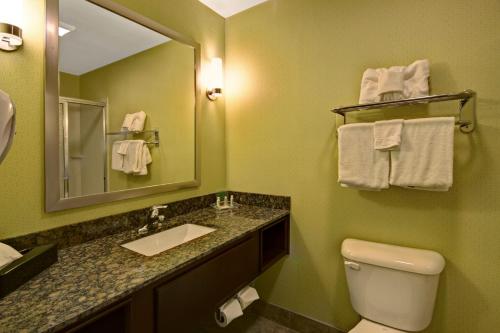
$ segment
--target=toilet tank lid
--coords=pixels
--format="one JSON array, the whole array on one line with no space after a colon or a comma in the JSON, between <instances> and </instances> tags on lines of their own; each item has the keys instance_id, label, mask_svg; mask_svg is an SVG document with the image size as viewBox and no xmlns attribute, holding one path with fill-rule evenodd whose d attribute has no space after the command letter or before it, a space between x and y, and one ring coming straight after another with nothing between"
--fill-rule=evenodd
<instances>
[{"instance_id":1,"label":"toilet tank lid","mask_svg":"<svg viewBox=\"0 0 500 333\"><path fill-rule=\"evenodd\" d=\"M345 239L342 244L342 256L347 259L368 264L399 270L404 271L428 275L435 275L441 273L445 265L445 261L442 255L434 251L411 248L372 242L354 239Z\"/></svg>"}]
</instances>

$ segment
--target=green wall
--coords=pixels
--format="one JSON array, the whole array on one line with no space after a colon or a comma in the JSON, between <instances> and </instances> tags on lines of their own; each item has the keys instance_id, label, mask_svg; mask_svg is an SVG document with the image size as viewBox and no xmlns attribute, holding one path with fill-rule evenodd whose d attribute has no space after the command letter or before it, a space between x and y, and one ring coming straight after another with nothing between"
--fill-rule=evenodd
<instances>
[{"instance_id":1,"label":"green wall","mask_svg":"<svg viewBox=\"0 0 500 333\"><path fill-rule=\"evenodd\" d=\"M10 94L17 106L17 133L11 150L6 159L0 165L0 220L0 239L42 230L145 207L155 204L172 201L221 190L225 188L225 114L223 99L215 103L210 102L205 98L201 98L201 144L202 186L195 188L158 195L48 214L44 212L44 60L45 2L41 0L24 0L23 27L24 47L17 52L0 54L0 88ZM118 0L116 1L198 41L202 47L202 70L213 56L224 56L224 19L219 16L196 0L143 1L135 0ZM185 19L188 12L190 19Z\"/></svg>"},{"instance_id":2,"label":"green wall","mask_svg":"<svg viewBox=\"0 0 500 333\"><path fill-rule=\"evenodd\" d=\"M500 132L500 2L496 0L467 1L331 0L272 0L228 19L226 25L226 108L228 188L235 190L292 195L292 245L290 257L274 267L259 280L257 286L267 301L345 329L351 328L358 319L350 305L340 250L341 240L350 237L436 250L444 255L448 263L442 278L433 322L426 332L441 333L491 332L500 326L500 205L500 158L498 143ZM337 105L348 105L357 102L362 71L368 67L403 65L422 58L431 60L432 92L454 92L469 88L477 90L479 96L477 106L479 126L473 135L456 134L454 187L446 194L393 188L379 193L343 189L337 183L337 146L334 115L328 110Z\"/></svg>"}]
</instances>

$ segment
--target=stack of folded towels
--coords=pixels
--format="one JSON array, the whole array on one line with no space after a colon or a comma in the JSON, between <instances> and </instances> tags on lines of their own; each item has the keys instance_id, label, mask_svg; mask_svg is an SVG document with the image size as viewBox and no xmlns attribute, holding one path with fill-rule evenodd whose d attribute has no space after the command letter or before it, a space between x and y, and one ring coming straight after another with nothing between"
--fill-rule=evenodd
<instances>
[{"instance_id":1,"label":"stack of folded towels","mask_svg":"<svg viewBox=\"0 0 500 333\"><path fill-rule=\"evenodd\" d=\"M3 243L0 243L0 269L8 265L14 261L22 257L22 254L17 251L13 248Z\"/></svg>"},{"instance_id":2,"label":"stack of folded towels","mask_svg":"<svg viewBox=\"0 0 500 333\"><path fill-rule=\"evenodd\" d=\"M338 181L342 186L368 190L379 190L387 188L391 185L414 189L437 191L448 191L452 185L453 177L453 147L455 118L451 117L441 117L409 120L398 120L380 121L373 123L348 124L340 127L338 131L339 159L339 174Z\"/></svg>"},{"instance_id":3,"label":"stack of folded towels","mask_svg":"<svg viewBox=\"0 0 500 333\"><path fill-rule=\"evenodd\" d=\"M121 171L126 174L139 175L147 175L148 173L147 165L152 162L152 157L145 141L143 140L125 140L121 141L114 141L112 148L112 170Z\"/></svg>"},{"instance_id":4,"label":"stack of folded towels","mask_svg":"<svg viewBox=\"0 0 500 333\"><path fill-rule=\"evenodd\" d=\"M130 114L126 114L125 118L122 125L122 131L126 131L135 132L143 131L146 118L146 113L143 111L142 111Z\"/></svg>"},{"instance_id":5,"label":"stack of folded towels","mask_svg":"<svg viewBox=\"0 0 500 333\"><path fill-rule=\"evenodd\" d=\"M418 60L408 66L394 66L389 68L367 69L363 74L359 102L360 104L420 97L429 95L429 80L430 72L428 59Z\"/></svg>"}]
</instances>

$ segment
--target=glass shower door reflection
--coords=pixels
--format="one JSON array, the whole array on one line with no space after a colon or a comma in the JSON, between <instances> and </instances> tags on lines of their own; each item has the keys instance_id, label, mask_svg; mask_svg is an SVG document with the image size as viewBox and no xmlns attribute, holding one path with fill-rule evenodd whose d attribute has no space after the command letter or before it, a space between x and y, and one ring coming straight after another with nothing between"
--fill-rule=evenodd
<instances>
[{"instance_id":1,"label":"glass shower door reflection","mask_svg":"<svg viewBox=\"0 0 500 333\"><path fill-rule=\"evenodd\" d=\"M102 103L61 97L59 107L59 120L60 177L62 178L61 197L66 198L83 196L93 194L103 193L107 191L107 165L106 138L105 134L106 128L106 104Z\"/></svg>"}]
</instances>

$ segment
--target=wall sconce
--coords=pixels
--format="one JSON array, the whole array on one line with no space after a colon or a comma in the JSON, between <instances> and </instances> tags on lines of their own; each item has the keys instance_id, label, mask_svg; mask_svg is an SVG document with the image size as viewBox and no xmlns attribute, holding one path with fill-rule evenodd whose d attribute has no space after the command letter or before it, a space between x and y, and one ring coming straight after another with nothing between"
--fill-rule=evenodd
<instances>
[{"instance_id":1,"label":"wall sconce","mask_svg":"<svg viewBox=\"0 0 500 333\"><path fill-rule=\"evenodd\" d=\"M23 43L22 34L22 30L17 24L21 14L22 10L22 2L24 1L18 0L13 1L11 0L0 0L0 49L6 51L14 51L18 49Z\"/></svg>"},{"instance_id":2,"label":"wall sconce","mask_svg":"<svg viewBox=\"0 0 500 333\"><path fill-rule=\"evenodd\" d=\"M221 58L212 58L210 66L208 79L207 90L206 94L210 101L214 101L222 95L223 83L223 64Z\"/></svg>"}]
</instances>

